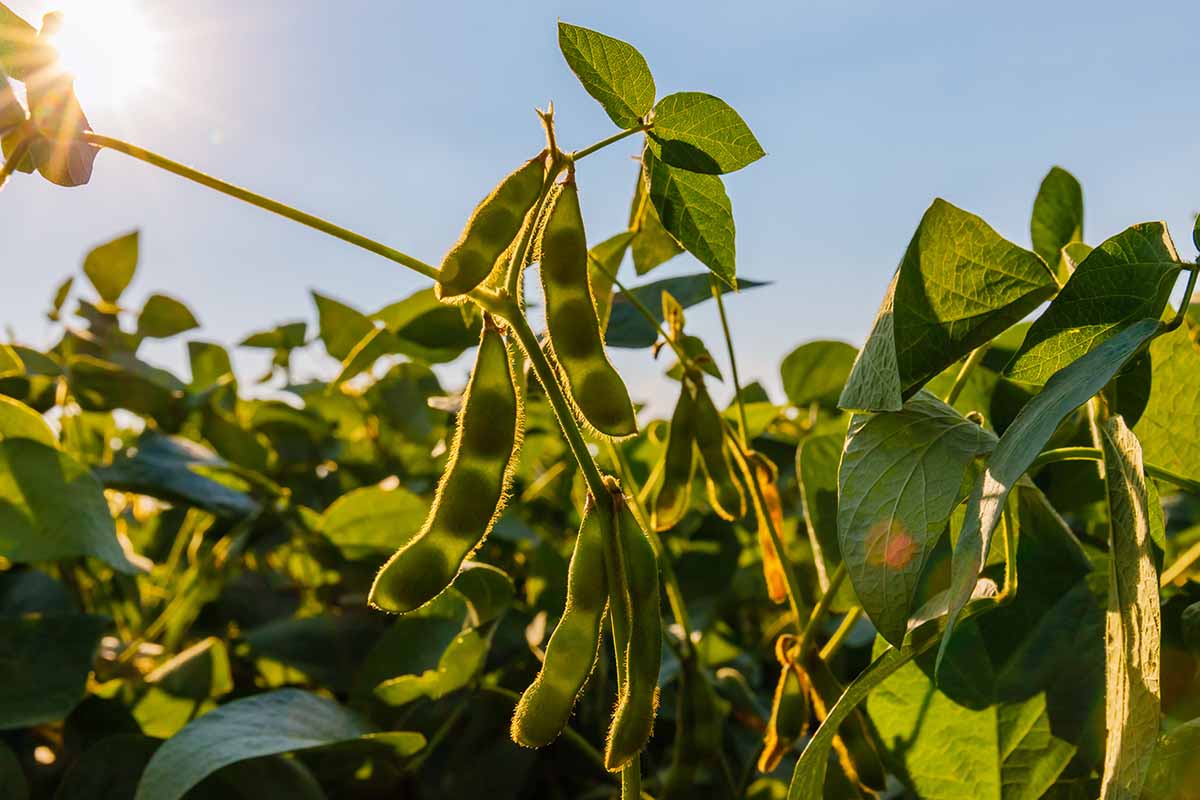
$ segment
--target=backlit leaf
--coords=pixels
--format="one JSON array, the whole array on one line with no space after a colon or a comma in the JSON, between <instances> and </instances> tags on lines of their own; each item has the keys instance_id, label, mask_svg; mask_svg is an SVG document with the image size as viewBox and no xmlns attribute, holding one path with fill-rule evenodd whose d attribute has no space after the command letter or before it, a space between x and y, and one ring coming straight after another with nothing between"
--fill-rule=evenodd
<instances>
[{"instance_id":1,"label":"backlit leaf","mask_svg":"<svg viewBox=\"0 0 1200 800\"><path fill-rule=\"evenodd\" d=\"M698 92L679 92L663 98L654 106L654 126L649 133L657 156L666 164L690 171L715 175L736 171L761 158L765 153L752 132L737 112L720 98Z\"/></svg>"},{"instance_id":2,"label":"backlit leaf","mask_svg":"<svg viewBox=\"0 0 1200 800\"><path fill-rule=\"evenodd\" d=\"M1122 367L1129 363L1162 327L1157 320L1147 319L1129 327L1051 377L1042 391L1025 405L997 443L984 473L977 482L968 500L964 524L953 554L947 628L939 656L945 652L957 617L969 599L990 548L991 540L1009 493L1040 452L1065 416L1083 404L1102 389Z\"/></svg>"},{"instance_id":3,"label":"backlit leaf","mask_svg":"<svg viewBox=\"0 0 1200 800\"><path fill-rule=\"evenodd\" d=\"M1195 432L1200 429L1200 382L1196 378L1200 373L1200 345L1196 343L1197 328L1191 320L1186 320L1179 328L1155 339L1149 349L1152 372L1149 396L1145 409L1133 428L1140 442L1147 461L1193 479L1200 479L1200 439Z\"/></svg>"},{"instance_id":4,"label":"backlit leaf","mask_svg":"<svg viewBox=\"0 0 1200 800\"><path fill-rule=\"evenodd\" d=\"M41 415L21 402L0 394L0 442L9 439L29 439L53 448L58 448L57 438L53 430Z\"/></svg>"},{"instance_id":5,"label":"backlit leaf","mask_svg":"<svg viewBox=\"0 0 1200 800\"><path fill-rule=\"evenodd\" d=\"M669 166L660 160L650 147L643 152L643 162L647 177L650 200L657 212L665 230L727 285L733 286L736 274L735 241L735 228L731 205L720 177L690 172Z\"/></svg>"},{"instance_id":6,"label":"backlit leaf","mask_svg":"<svg viewBox=\"0 0 1200 800\"><path fill-rule=\"evenodd\" d=\"M928 393L919 393L899 411L855 415L851 421L839 472L838 540L856 595L883 638L898 645L903 639L914 602L918 581L929 555L943 532L957 503L968 465L978 456L986 454L996 445L996 437Z\"/></svg>"},{"instance_id":7,"label":"backlit leaf","mask_svg":"<svg viewBox=\"0 0 1200 800\"><path fill-rule=\"evenodd\" d=\"M1109 513L1109 607L1107 619L1107 737L1101 799L1135 797L1139 796L1159 732L1161 620L1158 576L1151 549L1149 500L1140 445L1119 415L1109 420L1101 429Z\"/></svg>"},{"instance_id":8,"label":"backlit leaf","mask_svg":"<svg viewBox=\"0 0 1200 800\"><path fill-rule=\"evenodd\" d=\"M831 407L835 405L853 366L857 351L852 345L838 341L819 340L802 344L785 357L780 368L784 391L792 404L804 409L814 402Z\"/></svg>"},{"instance_id":9,"label":"backlit leaf","mask_svg":"<svg viewBox=\"0 0 1200 800\"><path fill-rule=\"evenodd\" d=\"M636 127L654 104L655 86L653 77L643 56L632 46L622 41L595 31L560 21L558 25L558 42L565 59L588 93L600 103L614 123L625 129Z\"/></svg>"},{"instance_id":10,"label":"backlit leaf","mask_svg":"<svg viewBox=\"0 0 1200 800\"><path fill-rule=\"evenodd\" d=\"M1058 289L1049 268L1034 254L1003 239L981 219L938 198L925 213L884 298L868 340L857 359L838 404L844 409L866 411L896 410L927 380L1023 318Z\"/></svg>"},{"instance_id":11,"label":"backlit leaf","mask_svg":"<svg viewBox=\"0 0 1200 800\"><path fill-rule=\"evenodd\" d=\"M147 299L138 318L137 329L139 335L154 338L167 338L200 326L190 310L181 302L171 297L160 294L153 294Z\"/></svg>"},{"instance_id":12,"label":"backlit leaf","mask_svg":"<svg viewBox=\"0 0 1200 800\"><path fill-rule=\"evenodd\" d=\"M1109 239L1093 250L1071 275L1068 281L1046 310L1031 326L1021 347L1005 372L1014 380L1031 384L1043 384L1050 376L1088 351L1139 320L1161 316L1180 269L1178 255L1162 222L1136 225Z\"/></svg>"},{"instance_id":13,"label":"backlit leaf","mask_svg":"<svg viewBox=\"0 0 1200 800\"><path fill-rule=\"evenodd\" d=\"M321 520L320 530L348 558L360 558L378 552L391 552L403 545L420 531L429 507L428 501L401 487L387 488L373 486L354 490L339 498L326 510Z\"/></svg>"},{"instance_id":14,"label":"backlit leaf","mask_svg":"<svg viewBox=\"0 0 1200 800\"><path fill-rule=\"evenodd\" d=\"M1084 217L1082 188L1074 176L1062 168L1054 166L1043 179L1035 199L1031 221L1031 235L1034 251L1054 270L1061 270L1062 248L1071 243L1082 241ZM1065 277L1065 270L1059 273Z\"/></svg>"},{"instance_id":15,"label":"backlit leaf","mask_svg":"<svg viewBox=\"0 0 1200 800\"><path fill-rule=\"evenodd\" d=\"M133 277L137 267L139 247L139 236L137 230L125 235L92 250L85 258L83 270L103 300L115 305Z\"/></svg>"},{"instance_id":16,"label":"backlit leaf","mask_svg":"<svg viewBox=\"0 0 1200 800\"><path fill-rule=\"evenodd\" d=\"M643 275L684 251L682 245L664 228L653 203L649 200L644 172L639 166L635 191L631 205L628 229L634 236L632 243L632 253L635 270L638 275Z\"/></svg>"}]
</instances>

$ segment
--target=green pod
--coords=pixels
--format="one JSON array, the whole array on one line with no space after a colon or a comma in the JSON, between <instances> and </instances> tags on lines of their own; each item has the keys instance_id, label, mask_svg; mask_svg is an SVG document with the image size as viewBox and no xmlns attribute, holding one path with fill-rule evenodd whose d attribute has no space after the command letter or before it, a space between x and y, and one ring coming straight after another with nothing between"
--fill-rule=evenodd
<instances>
[{"instance_id":1,"label":"green pod","mask_svg":"<svg viewBox=\"0 0 1200 800\"><path fill-rule=\"evenodd\" d=\"M368 601L378 609L400 613L411 611L427 603L445 589L459 572L462 562L481 544L501 511L519 447L523 418L521 395L515 383L519 374L508 346L490 321L486 320L474 368L465 393L446 470L438 486L431 509L420 532L394 554L376 576Z\"/></svg>"},{"instance_id":2,"label":"green pod","mask_svg":"<svg viewBox=\"0 0 1200 800\"><path fill-rule=\"evenodd\" d=\"M618 497L615 523L624 590L628 593L630 614L624 671L625 679L611 723L605 753L605 767L611 771L618 771L630 762L646 745L652 732L658 701L657 681L661 663L662 629L657 558L648 538L623 498Z\"/></svg>"},{"instance_id":3,"label":"green pod","mask_svg":"<svg viewBox=\"0 0 1200 800\"><path fill-rule=\"evenodd\" d=\"M703 383L696 385L694 424L695 441L700 453L701 465L705 474L707 494L714 511L723 518L730 521L742 518L746 511L745 495L741 485L734 475L731 462L725 447L724 424L721 417Z\"/></svg>"},{"instance_id":4,"label":"green pod","mask_svg":"<svg viewBox=\"0 0 1200 800\"><path fill-rule=\"evenodd\" d=\"M691 487L695 469L694 446L694 429L695 403L686 382L681 384L680 395L672 416L664 455L662 481L654 498L652 510L653 525L656 531L665 531L675 526L686 512L690 501Z\"/></svg>"},{"instance_id":5,"label":"green pod","mask_svg":"<svg viewBox=\"0 0 1200 800\"><path fill-rule=\"evenodd\" d=\"M545 299L549 339L556 361L565 376L578 411L586 423L603 435L616 438L630 436L637 432L636 416L625 385L606 354L588 278L588 256L585 232L575 181L569 177L566 182L555 188L540 239L540 273Z\"/></svg>"},{"instance_id":6,"label":"green pod","mask_svg":"<svg viewBox=\"0 0 1200 800\"><path fill-rule=\"evenodd\" d=\"M589 498L575 544L569 567L565 610L548 643L542 668L534 681L524 692L515 709L511 726L511 736L516 743L528 747L543 747L551 743L564 729L578 697L595 666L608 594L604 561L604 537L605 515L601 514Z\"/></svg>"},{"instance_id":7,"label":"green pod","mask_svg":"<svg viewBox=\"0 0 1200 800\"><path fill-rule=\"evenodd\" d=\"M540 196L545 174L544 156L540 154L503 179L479 204L467 222L458 240L446 255L441 263L436 290L439 299L463 295L473 290L488 277L497 262L516 238Z\"/></svg>"}]
</instances>

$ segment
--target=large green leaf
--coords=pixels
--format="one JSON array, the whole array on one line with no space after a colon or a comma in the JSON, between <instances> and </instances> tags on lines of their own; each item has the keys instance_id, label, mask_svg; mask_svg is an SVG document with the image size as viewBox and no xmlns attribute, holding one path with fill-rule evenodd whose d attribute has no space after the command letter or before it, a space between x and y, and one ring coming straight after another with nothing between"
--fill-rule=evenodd
<instances>
[{"instance_id":1,"label":"large green leaf","mask_svg":"<svg viewBox=\"0 0 1200 800\"><path fill-rule=\"evenodd\" d=\"M373 486L354 490L339 498L327 509L321 519L320 530L348 558L359 558L380 552L390 553L403 545L420 531L429 507L428 501L399 486L388 488Z\"/></svg>"},{"instance_id":2,"label":"large green leaf","mask_svg":"<svg viewBox=\"0 0 1200 800\"><path fill-rule=\"evenodd\" d=\"M87 468L68 454L46 444L28 439L12 438L0 441L0 554L14 562L50 561L75 556L95 556L121 572L136 573L143 570L132 562L118 540L101 485Z\"/></svg>"},{"instance_id":3,"label":"large green leaf","mask_svg":"<svg viewBox=\"0 0 1200 800\"><path fill-rule=\"evenodd\" d=\"M115 305L133 277L137 267L139 247L139 235L137 230L125 235L92 250L85 258L83 270L103 300Z\"/></svg>"},{"instance_id":4,"label":"large green leaf","mask_svg":"<svg viewBox=\"0 0 1200 800\"><path fill-rule=\"evenodd\" d=\"M282 689L234 701L196 719L160 747L149 762L139 784L135 800L178 800L191 788L222 767L256 757L310 749L365 739L385 744L401 755L408 755L424 747L425 738L416 732L380 733L364 719L337 703L314 694L294 689Z\"/></svg>"},{"instance_id":5,"label":"large green leaf","mask_svg":"<svg viewBox=\"0 0 1200 800\"><path fill-rule=\"evenodd\" d=\"M860 603L883 637L896 645L902 642L914 605L918 581L933 547L944 533L960 493L968 467L976 457L990 452L997 442L994 436L929 393L918 393L900 411L855 415L851 421L839 472L838 538L841 552Z\"/></svg>"},{"instance_id":6,"label":"large green leaf","mask_svg":"<svg viewBox=\"0 0 1200 800\"><path fill-rule=\"evenodd\" d=\"M716 175L736 171L761 158L765 153L752 132L737 112L720 98L698 92L679 92L663 98L654 106L654 126L649 133L657 156L666 164L693 172Z\"/></svg>"},{"instance_id":7,"label":"large green leaf","mask_svg":"<svg viewBox=\"0 0 1200 800\"><path fill-rule=\"evenodd\" d=\"M1005 372L1014 380L1031 384L1043 384L1052 374L1137 321L1161 316L1180 269L1177 254L1163 222L1136 225L1109 239L1092 251L1075 270L1066 284L1044 313L1033 323L1021 347Z\"/></svg>"},{"instance_id":8,"label":"large green leaf","mask_svg":"<svg viewBox=\"0 0 1200 800\"><path fill-rule=\"evenodd\" d=\"M53 430L41 415L26 405L14 399L0 395L0 441L16 438L27 439L39 442L49 447L58 448L58 442Z\"/></svg>"},{"instance_id":9,"label":"large green leaf","mask_svg":"<svg viewBox=\"0 0 1200 800\"><path fill-rule=\"evenodd\" d=\"M487 654L490 637L477 629L469 629L460 633L449 643L435 667L416 674L401 675L379 684L374 690L377 697L388 705L397 706L406 704L421 698L437 700L468 685L482 668Z\"/></svg>"},{"instance_id":10,"label":"large green leaf","mask_svg":"<svg viewBox=\"0 0 1200 800\"><path fill-rule=\"evenodd\" d=\"M0 730L17 729L63 719L85 695L85 687L99 639L110 623L105 617L73 614L55 614L18 617L0 617L0 641L4 645L0 657Z\"/></svg>"},{"instance_id":11,"label":"large green leaf","mask_svg":"<svg viewBox=\"0 0 1200 800\"><path fill-rule=\"evenodd\" d=\"M154 338L168 338L199 326L198 322L188 307L177 299L161 294L153 294L146 301L140 313L137 324L138 335Z\"/></svg>"},{"instance_id":12,"label":"large green leaf","mask_svg":"<svg viewBox=\"0 0 1200 800\"><path fill-rule=\"evenodd\" d=\"M1149 349L1152 372L1150 395L1144 411L1134 427L1146 460L1190 478L1200 480L1200 438L1196 434L1200 426L1200 348L1196 341L1198 330L1192 321L1186 319L1180 327L1155 339Z\"/></svg>"},{"instance_id":13,"label":"large green leaf","mask_svg":"<svg viewBox=\"0 0 1200 800\"><path fill-rule=\"evenodd\" d=\"M1010 491L1032 463L1066 415L1083 404L1102 389L1162 328L1156 319L1146 319L1128 328L1052 376L1043 390L1025 405L997 443L984 473L976 483L968 501L964 523L953 554L949 595L949 616L939 658L945 653L957 616L969 599L989 551L991 539Z\"/></svg>"},{"instance_id":14,"label":"large green leaf","mask_svg":"<svg viewBox=\"0 0 1200 800\"><path fill-rule=\"evenodd\" d=\"M1118 415L1100 428L1109 511L1109 612L1107 618L1107 739L1101 798L1130 798L1139 796L1159 732L1160 699L1161 620L1158 577L1150 542L1150 508L1141 450L1136 438Z\"/></svg>"},{"instance_id":15,"label":"large green leaf","mask_svg":"<svg viewBox=\"0 0 1200 800\"><path fill-rule=\"evenodd\" d=\"M560 49L570 68L576 75L587 92L600 103L614 123L625 129L636 127L653 106L656 92L653 77L643 56L633 47L625 42L592 30L559 21L558 26L558 40Z\"/></svg>"},{"instance_id":16,"label":"large green leaf","mask_svg":"<svg viewBox=\"0 0 1200 800\"><path fill-rule=\"evenodd\" d=\"M684 309L712 299L712 286L709 274L693 274L660 280L630 289L630 293L648 310L658 323L663 323L661 296L664 291L670 294ZM606 340L607 346L623 348L644 348L653 346L658 337L656 327L648 321L623 292L614 294ZM737 284L739 291L766 285L768 283L746 279L739 279ZM719 286L723 294L732 290L723 284Z\"/></svg>"},{"instance_id":17,"label":"large green leaf","mask_svg":"<svg viewBox=\"0 0 1200 800\"><path fill-rule=\"evenodd\" d=\"M845 409L861 411L897 410L927 380L1023 318L1057 290L1057 282L1039 257L1003 239L980 218L937 198L924 215L882 303L869 338L858 357L838 404Z\"/></svg>"},{"instance_id":18,"label":"large green leaf","mask_svg":"<svg viewBox=\"0 0 1200 800\"><path fill-rule=\"evenodd\" d=\"M643 152L643 161L650 199L666 231L724 282L732 288L736 277L735 228L731 204L720 177L695 173L669 166L655 155L652 148L647 147Z\"/></svg>"},{"instance_id":19,"label":"large green leaf","mask_svg":"<svg viewBox=\"0 0 1200 800\"><path fill-rule=\"evenodd\" d=\"M828 406L835 405L853 366L857 351L853 346L841 341L819 340L800 345L784 358L780 370L784 391L791 403L803 409L815 402Z\"/></svg>"},{"instance_id":20,"label":"large green leaf","mask_svg":"<svg viewBox=\"0 0 1200 800\"><path fill-rule=\"evenodd\" d=\"M196 506L224 516L241 517L259 510L259 504L245 492L228 486L200 473L198 469L226 470L229 464L202 445L183 437L167 436L148 429L137 441L136 445L119 454L112 463L96 470L97 475L105 486L139 493Z\"/></svg>"},{"instance_id":21,"label":"large green leaf","mask_svg":"<svg viewBox=\"0 0 1200 800\"><path fill-rule=\"evenodd\" d=\"M396 340L394 346L397 352L428 363L442 363L451 361L479 342L481 322L477 316L471 324L466 324L459 309L442 303L437 298L433 287L420 291L371 315L370 319L384 324Z\"/></svg>"},{"instance_id":22,"label":"large green leaf","mask_svg":"<svg viewBox=\"0 0 1200 800\"><path fill-rule=\"evenodd\" d=\"M1081 242L1083 237L1084 211L1082 189L1077 180L1066 170L1056 166L1050 170L1041 183L1034 204L1031 220L1031 236L1034 250L1046 264L1055 269L1062 276L1069 274L1063 263L1062 248L1073 242Z\"/></svg>"}]
</instances>

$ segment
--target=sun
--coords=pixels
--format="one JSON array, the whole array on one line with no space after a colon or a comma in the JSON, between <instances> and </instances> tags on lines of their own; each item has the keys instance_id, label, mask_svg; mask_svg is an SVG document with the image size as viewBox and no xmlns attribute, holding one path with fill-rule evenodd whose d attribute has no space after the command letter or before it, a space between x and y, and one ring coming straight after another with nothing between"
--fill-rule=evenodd
<instances>
[{"instance_id":1,"label":"sun","mask_svg":"<svg viewBox=\"0 0 1200 800\"><path fill-rule=\"evenodd\" d=\"M75 76L76 91L84 105L102 103L118 106L125 104L134 96L154 86L158 68L159 36L147 19L137 0L49 0L46 10L61 12L56 29L49 38L58 52L61 66Z\"/></svg>"}]
</instances>

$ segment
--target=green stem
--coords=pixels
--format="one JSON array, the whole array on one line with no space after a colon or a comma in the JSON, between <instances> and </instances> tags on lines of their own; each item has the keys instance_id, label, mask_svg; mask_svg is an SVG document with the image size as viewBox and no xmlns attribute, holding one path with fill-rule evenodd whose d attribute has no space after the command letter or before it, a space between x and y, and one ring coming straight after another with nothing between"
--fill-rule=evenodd
<instances>
[{"instance_id":1,"label":"green stem","mask_svg":"<svg viewBox=\"0 0 1200 800\"><path fill-rule=\"evenodd\" d=\"M1190 305L1193 294L1197 281L1198 274L1200 274L1200 265L1184 265L1189 272L1189 276L1180 308L1173 319L1165 326L1165 331L1169 332L1175 330L1182 324Z\"/></svg>"},{"instance_id":2,"label":"green stem","mask_svg":"<svg viewBox=\"0 0 1200 800\"><path fill-rule=\"evenodd\" d=\"M747 446L748 427L737 363L730 329L722 297L723 293L716 277L710 276L711 289L717 305L731 366L732 378L735 390L735 397L739 413L740 433L740 439L743 447Z\"/></svg>"},{"instance_id":3,"label":"green stem","mask_svg":"<svg viewBox=\"0 0 1200 800\"><path fill-rule=\"evenodd\" d=\"M603 502L609 495L601 474L591 454L560 383L553 368L549 363L534 332L523 315L518 312L505 317L518 341L529 359L533 370L543 388L566 440L582 472L590 493L597 502Z\"/></svg>"},{"instance_id":4,"label":"green stem","mask_svg":"<svg viewBox=\"0 0 1200 800\"><path fill-rule=\"evenodd\" d=\"M1038 456L1030 466L1029 472L1045 465L1064 461L1103 461L1103 454L1099 448L1078 446L1059 448L1045 451ZM1144 467L1145 475L1167 482L1192 493L1200 495L1200 482L1186 477L1168 469L1146 461Z\"/></svg>"},{"instance_id":5,"label":"green stem","mask_svg":"<svg viewBox=\"0 0 1200 800\"><path fill-rule=\"evenodd\" d=\"M778 556L784 573L786 591L795 629L800 630L801 610L801 595L799 581L782 540L782 532L776 529L775 522L767 507L754 467L750 462L750 456L741 443L726 431L726 438L739 469L753 494L756 507L762 510L768 533Z\"/></svg>"},{"instance_id":6,"label":"green stem","mask_svg":"<svg viewBox=\"0 0 1200 800\"><path fill-rule=\"evenodd\" d=\"M577 161L608 146L635 134L647 131L652 128L652 123L647 123L617 133L603 139L591 145L566 155L572 161Z\"/></svg>"},{"instance_id":7,"label":"green stem","mask_svg":"<svg viewBox=\"0 0 1200 800\"><path fill-rule=\"evenodd\" d=\"M1160 586L1164 588L1172 583L1200 559L1200 540L1182 554L1167 568L1162 573L1160 579Z\"/></svg>"},{"instance_id":8,"label":"green stem","mask_svg":"<svg viewBox=\"0 0 1200 800\"><path fill-rule=\"evenodd\" d=\"M646 305L639 300L636 295L625 286L616 275L608 270L599 260L591 258L588 263L613 283L633 306L655 329L659 337L667 343L676 354L686 371L690 371L693 367L691 360L678 343L666 332L661 323L653 314Z\"/></svg>"},{"instance_id":9,"label":"green stem","mask_svg":"<svg viewBox=\"0 0 1200 800\"><path fill-rule=\"evenodd\" d=\"M957 374L953 383L943 401L948 405L953 405L965 387L968 377L973 370L981 361L987 350L986 344L972 351Z\"/></svg>"},{"instance_id":10,"label":"green stem","mask_svg":"<svg viewBox=\"0 0 1200 800\"><path fill-rule=\"evenodd\" d=\"M819 654L820 658L827 662L833 657L840 648L845 639L861 616L863 610L858 606L853 606L846 614L835 632L822 648Z\"/></svg>"},{"instance_id":11,"label":"green stem","mask_svg":"<svg viewBox=\"0 0 1200 800\"><path fill-rule=\"evenodd\" d=\"M815 637L816 631L822 623L822 621L848 572L844 561L837 568L830 578L829 585L810 615L809 620L802 633L799 648L799 658L803 659L808 649Z\"/></svg>"},{"instance_id":12,"label":"green stem","mask_svg":"<svg viewBox=\"0 0 1200 800\"><path fill-rule=\"evenodd\" d=\"M510 297L516 298L521 290L521 277L525 267L529 249L538 220L541 216L561 168L555 159L552 166L547 172L532 214L528 219L517 246L514 250L508 269L506 287Z\"/></svg>"}]
</instances>

